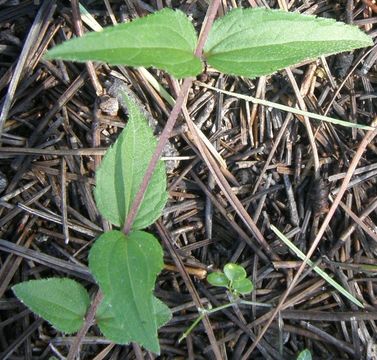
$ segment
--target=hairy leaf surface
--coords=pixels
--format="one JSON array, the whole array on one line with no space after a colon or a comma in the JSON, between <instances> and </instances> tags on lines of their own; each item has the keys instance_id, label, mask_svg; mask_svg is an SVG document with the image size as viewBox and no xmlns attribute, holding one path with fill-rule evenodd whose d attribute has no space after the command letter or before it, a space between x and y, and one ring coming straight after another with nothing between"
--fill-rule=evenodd
<instances>
[{"instance_id":1,"label":"hairy leaf surface","mask_svg":"<svg viewBox=\"0 0 377 360\"><path fill-rule=\"evenodd\" d=\"M90 60L107 62L113 65L123 65L147 67L151 66L165 70L177 78L195 76L202 71L202 63L194 54L197 41L197 35L191 22L183 12L169 9L164 9L151 15L118 25L107 28L100 32L89 33L80 38L75 38L56 47L48 52L47 58L77 61L86 61Z\"/></svg>"},{"instance_id":2,"label":"hairy leaf surface","mask_svg":"<svg viewBox=\"0 0 377 360\"><path fill-rule=\"evenodd\" d=\"M48 321L58 330L68 334L78 331L82 327L87 309L90 303L90 298L85 288L75 281L67 278L50 278L41 280L33 280L17 284L12 288L17 297L34 312Z\"/></svg>"},{"instance_id":3,"label":"hairy leaf surface","mask_svg":"<svg viewBox=\"0 0 377 360\"><path fill-rule=\"evenodd\" d=\"M277 70L296 64L304 60L313 59L322 55L327 55L373 45L371 38L356 27L333 21L334 20L276 10L271 10L260 8L253 9L236 9L229 12L223 17L216 20L211 30L204 49L206 59L210 65L225 73L253 78L253 77L270 74Z\"/></svg>"},{"instance_id":4,"label":"hairy leaf surface","mask_svg":"<svg viewBox=\"0 0 377 360\"><path fill-rule=\"evenodd\" d=\"M101 331L105 336L118 344L128 344L130 341L130 335L127 329L128 322L122 325L118 318L116 318L112 310L111 301L105 298L101 304L97 312L96 319ZM154 315L156 319L157 328L159 328L166 324L171 319L172 315L170 309L160 300L152 295L152 302L154 311Z\"/></svg>"},{"instance_id":5,"label":"hairy leaf surface","mask_svg":"<svg viewBox=\"0 0 377 360\"><path fill-rule=\"evenodd\" d=\"M118 231L111 231L103 234L96 241L90 252L89 259L89 266L104 295L105 300L109 303L115 320L113 324L108 325L108 328L120 329L123 337L109 338L115 342L127 343L133 341L138 343L153 352L159 353L159 344L157 336L158 321L155 312L152 292L155 284L156 277L163 267L163 253L159 242L150 234L140 231L133 232L126 236ZM112 335L108 332L107 336Z\"/></svg>"},{"instance_id":6,"label":"hairy leaf surface","mask_svg":"<svg viewBox=\"0 0 377 360\"><path fill-rule=\"evenodd\" d=\"M141 183L151 158L155 150L157 142L150 127L148 126L147 119L135 103L124 94L124 99L128 106L129 118L127 125L111 148L106 153L96 173L96 179L95 198L98 209L105 218L115 225L122 226L128 214ZM132 227L133 230L142 229L148 226L160 217L167 200L165 164L160 160L154 171Z\"/></svg>"}]
</instances>

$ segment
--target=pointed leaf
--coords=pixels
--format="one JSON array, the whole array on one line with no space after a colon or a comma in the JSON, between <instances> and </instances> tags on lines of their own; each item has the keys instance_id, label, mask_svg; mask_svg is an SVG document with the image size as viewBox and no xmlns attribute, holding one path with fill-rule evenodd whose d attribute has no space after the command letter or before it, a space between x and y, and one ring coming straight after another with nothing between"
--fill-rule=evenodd
<instances>
[{"instance_id":1,"label":"pointed leaf","mask_svg":"<svg viewBox=\"0 0 377 360\"><path fill-rule=\"evenodd\" d=\"M100 32L87 34L80 38L73 39L58 46L48 52L46 58L79 61L86 61L90 60L107 62L113 65L123 65L148 67L153 66L167 71L175 77L180 78L198 75L202 70L202 63L194 54L197 41L197 35L191 22L183 12L164 9L151 15L122 24L107 28Z\"/></svg>"},{"instance_id":2,"label":"pointed leaf","mask_svg":"<svg viewBox=\"0 0 377 360\"><path fill-rule=\"evenodd\" d=\"M215 286L224 287L228 287L229 281L229 279L221 272L212 272L214 273L210 273L207 277L207 281L212 285Z\"/></svg>"},{"instance_id":3,"label":"pointed leaf","mask_svg":"<svg viewBox=\"0 0 377 360\"><path fill-rule=\"evenodd\" d=\"M85 288L75 281L67 278L49 278L51 279L33 280L17 284L12 288L16 296L27 306L34 312L48 321L58 330L68 334L74 333L82 327L87 309L90 303L90 298Z\"/></svg>"},{"instance_id":4,"label":"pointed leaf","mask_svg":"<svg viewBox=\"0 0 377 360\"><path fill-rule=\"evenodd\" d=\"M232 286L234 290L243 295L245 295L250 294L253 290L254 287L252 282L250 279L246 278L243 279L235 280Z\"/></svg>"},{"instance_id":5,"label":"pointed leaf","mask_svg":"<svg viewBox=\"0 0 377 360\"><path fill-rule=\"evenodd\" d=\"M332 20L282 11L259 8L253 9L236 9L231 11L226 15L215 22L211 30L204 49L205 57L210 65L225 73L242 76L253 77L270 74L277 70L296 64L304 60L314 59L322 55L327 55L373 45L371 38L354 26L346 25Z\"/></svg>"},{"instance_id":6,"label":"pointed leaf","mask_svg":"<svg viewBox=\"0 0 377 360\"><path fill-rule=\"evenodd\" d=\"M105 218L115 225L122 226L139 188L150 160L156 148L156 141L144 115L133 101L124 94L124 99L128 106L129 116L128 124L112 147L107 151L96 173L96 181L95 196L98 209ZM142 229L148 226L160 217L167 200L165 164L160 160L154 172L132 227L133 230Z\"/></svg>"},{"instance_id":7,"label":"pointed leaf","mask_svg":"<svg viewBox=\"0 0 377 360\"><path fill-rule=\"evenodd\" d=\"M224 267L224 273L229 280L232 281L241 280L245 278L246 278L247 275L245 270L242 266L232 263L227 263Z\"/></svg>"},{"instance_id":8,"label":"pointed leaf","mask_svg":"<svg viewBox=\"0 0 377 360\"><path fill-rule=\"evenodd\" d=\"M122 335L121 343L136 342L153 352L159 353L159 344L157 336L158 325L154 311L152 292L155 284L156 277L163 267L163 253L160 245L156 238L146 232L136 231L126 236L118 231L110 231L100 236L96 241L90 252L89 259L89 267L104 294L105 299L111 304L111 308L115 321L113 328L120 328ZM110 339L116 341L120 339Z\"/></svg>"}]
</instances>

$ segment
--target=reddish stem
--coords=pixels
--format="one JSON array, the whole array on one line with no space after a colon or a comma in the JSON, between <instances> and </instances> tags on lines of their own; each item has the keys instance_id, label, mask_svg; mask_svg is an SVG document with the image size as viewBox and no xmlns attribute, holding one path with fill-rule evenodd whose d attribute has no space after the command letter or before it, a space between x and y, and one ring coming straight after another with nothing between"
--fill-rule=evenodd
<instances>
[{"instance_id":1,"label":"reddish stem","mask_svg":"<svg viewBox=\"0 0 377 360\"><path fill-rule=\"evenodd\" d=\"M188 94L192 84L193 78L188 78L184 80L181 90L174 106L171 112L164 129L160 136L158 144L149 164L139 189L135 197L129 212L125 220L123 231L125 234L129 233L131 229L144 196L153 173L173 129L176 121L186 100ZM213 0L208 9L204 25L195 51L195 55L200 58L201 58L205 42L214 20L216 16L217 10L220 4L220 0Z\"/></svg>"},{"instance_id":2,"label":"reddish stem","mask_svg":"<svg viewBox=\"0 0 377 360\"><path fill-rule=\"evenodd\" d=\"M163 131L159 139L156 150L151 159L139 189L136 195L124 224L123 231L125 234L129 233L131 229L141 203L151 178L165 146L169 138L176 121L186 100L188 94L192 84L193 78L188 78L184 80L181 90ZM67 360L73 360L78 352L82 341L91 325L93 324L97 308L101 303L103 295L99 289L87 313L84 324L78 333L70 349ZM217 10L220 4L220 0L213 0L208 8L206 18L195 52L195 56L201 58L204 45L213 22L216 16Z\"/></svg>"}]
</instances>

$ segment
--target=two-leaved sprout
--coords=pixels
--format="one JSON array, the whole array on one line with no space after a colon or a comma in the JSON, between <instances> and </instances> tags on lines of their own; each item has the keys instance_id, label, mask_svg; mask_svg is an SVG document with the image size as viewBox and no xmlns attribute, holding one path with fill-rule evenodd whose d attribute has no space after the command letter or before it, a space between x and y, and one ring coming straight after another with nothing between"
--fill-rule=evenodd
<instances>
[{"instance_id":1,"label":"two-leaved sprout","mask_svg":"<svg viewBox=\"0 0 377 360\"><path fill-rule=\"evenodd\" d=\"M229 293L230 302L213 308L210 304L208 309L203 308L199 309L199 316L182 335L178 341L181 341L188 336L204 317L205 315L209 315L232 306L241 305L249 305L267 307L271 307L270 304L261 303L249 301L242 299L239 295L248 295L254 290L254 286L251 280L247 278L247 274L245 268L240 265L232 263L228 263L223 267L223 272L219 271L210 273L207 277L207 281L213 286L225 288Z\"/></svg>"},{"instance_id":2,"label":"two-leaved sprout","mask_svg":"<svg viewBox=\"0 0 377 360\"><path fill-rule=\"evenodd\" d=\"M241 266L233 263L229 263L224 266L223 272L218 271L212 273L207 276L207 280L211 285L215 286L224 287L228 289L228 291L234 295L234 297L238 297L239 294L245 295L251 293L253 289L253 283L247 277L246 270Z\"/></svg>"},{"instance_id":3,"label":"two-leaved sprout","mask_svg":"<svg viewBox=\"0 0 377 360\"><path fill-rule=\"evenodd\" d=\"M101 61L117 65L152 67L164 70L177 78L194 77L202 72L205 63L223 73L252 78L268 74L308 59L373 45L371 38L355 27L336 22L332 20L279 11L258 8L254 9L235 9L215 21L205 44L202 59L197 58L194 53L197 43L197 34L190 20L183 12L165 9L148 16L65 42L47 53L46 58L77 61ZM163 267L163 252L158 240L152 235L143 230L160 217L168 197L166 189L166 174L164 164L160 161L155 169L130 231L127 235L118 230L108 231L100 236L90 250L89 259L89 268L104 297L97 311L96 322L103 334L112 341L121 344L135 342L155 353L160 352L157 330L172 317L169 308L153 295L156 277ZM101 215L116 227L122 229L156 146L156 141L143 112L126 94L120 94L128 104L129 115L127 125L114 144L106 153L96 175L95 199ZM52 278L44 280L33 280L16 285L12 288L19 299L59 330L66 333L74 333L83 326L84 318L90 304L90 298L86 289L73 279ZM223 286L234 295L247 294L253 289L242 268L228 264L222 273L211 274L208 279L212 284ZM347 124L351 126L368 129L369 125Z\"/></svg>"}]
</instances>

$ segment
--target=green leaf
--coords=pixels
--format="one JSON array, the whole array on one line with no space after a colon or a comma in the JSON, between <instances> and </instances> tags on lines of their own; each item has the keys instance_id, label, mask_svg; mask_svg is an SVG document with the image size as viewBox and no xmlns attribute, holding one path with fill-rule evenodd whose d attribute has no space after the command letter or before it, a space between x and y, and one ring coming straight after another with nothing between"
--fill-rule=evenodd
<instances>
[{"instance_id":1,"label":"green leaf","mask_svg":"<svg viewBox=\"0 0 377 360\"><path fill-rule=\"evenodd\" d=\"M301 351L297 358L297 360L312 360L312 356L310 350L306 349L302 350L304 351Z\"/></svg>"},{"instance_id":2,"label":"green leaf","mask_svg":"<svg viewBox=\"0 0 377 360\"><path fill-rule=\"evenodd\" d=\"M207 277L207 281L212 285L215 286L224 287L228 287L229 281L227 277L221 272L212 272L214 273L210 273Z\"/></svg>"},{"instance_id":3,"label":"green leaf","mask_svg":"<svg viewBox=\"0 0 377 360\"><path fill-rule=\"evenodd\" d=\"M304 60L314 59L322 55L327 55L373 45L372 39L354 26L347 25L332 20L282 11L259 8L253 9L237 9L233 10L215 22L210 32L204 49L205 57L210 65L225 73L242 76L253 77L270 74L277 70L296 64Z\"/></svg>"},{"instance_id":4,"label":"green leaf","mask_svg":"<svg viewBox=\"0 0 377 360\"><path fill-rule=\"evenodd\" d=\"M12 287L15 294L20 300L34 312L48 321L58 330L68 334L74 333L82 327L87 309L90 303L90 298L85 288L75 281L67 278L50 278L48 279L27 281L16 285Z\"/></svg>"},{"instance_id":5,"label":"green leaf","mask_svg":"<svg viewBox=\"0 0 377 360\"><path fill-rule=\"evenodd\" d=\"M156 319L157 327L159 328L163 326L168 323L171 319L172 318L172 314L168 306L159 299L155 297L153 297L153 304L154 312Z\"/></svg>"},{"instance_id":6,"label":"green leaf","mask_svg":"<svg viewBox=\"0 0 377 360\"><path fill-rule=\"evenodd\" d=\"M197 35L191 22L183 12L167 8L145 17L136 19L131 22L109 27L98 33L89 33L80 38L73 39L62 44L49 51L46 56L47 59L56 59L78 61L84 62L89 60L107 62L113 65L123 65L147 67L151 66L165 70L174 76L180 78L198 75L202 70L202 63L194 54L197 41Z\"/></svg>"},{"instance_id":7,"label":"green leaf","mask_svg":"<svg viewBox=\"0 0 377 360\"><path fill-rule=\"evenodd\" d=\"M150 160L155 150L157 142L151 129L148 125L147 120L135 103L124 94L122 94L128 106L129 116L128 124L112 147L107 151L96 173L96 180L95 197L98 209L105 218L115 225L122 226L127 216L142 181ZM160 217L167 200L165 164L160 160L155 169L132 227L133 230L142 229L148 226Z\"/></svg>"},{"instance_id":8,"label":"green leaf","mask_svg":"<svg viewBox=\"0 0 377 360\"><path fill-rule=\"evenodd\" d=\"M109 302L116 323L107 323L109 327L121 329L120 334L113 338L109 337L112 341L123 343L136 342L153 352L158 353L160 349L157 334L158 325L154 309L152 292L155 284L156 277L163 267L163 253L160 245L156 238L146 232L138 231L125 235L118 231L111 231L103 234L96 241L89 254L89 266L104 295L105 300Z\"/></svg>"},{"instance_id":9,"label":"green leaf","mask_svg":"<svg viewBox=\"0 0 377 360\"><path fill-rule=\"evenodd\" d=\"M229 280L233 282L233 281L245 279L247 275L245 269L241 266L234 263L227 263L224 267L224 273Z\"/></svg>"},{"instance_id":10,"label":"green leaf","mask_svg":"<svg viewBox=\"0 0 377 360\"><path fill-rule=\"evenodd\" d=\"M130 341L130 335L127 329L127 321L123 326L118 319L117 321L112 311L111 301L108 301L106 297L102 302L98 310L96 315L96 319L101 331L105 336L118 344L128 344ZM157 298L153 296L152 298L153 308L153 312L156 320L157 328L159 328L166 324L171 319L172 315L170 309L161 301Z\"/></svg>"},{"instance_id":11,"label":"green leaf","mask_svg":"<svg viewBox=\"0 0 377 360\"><path fill-rule=\"evenodd\" d=\"M254 287L252 282L250 279L246 278L243 279L235 280L232 285L233 289L239 293L243 295L245 295L250 294L253 290Z\"/></svg>"},{"instance_id":12,"label":"green leaf","mask_svg":"<svg viewBox=\"0 0 377 360\"><path fill-rule=\"evenodd\" d=\"M124 345L130 343L132 337L129 331L128 332L127 322L122 322L119 318L115 316L112 307L112 300L110 300L110 297L106 296L102 301L97 311L96 316L96 320L99 327L101 331L105 337L113 342Z\"/></svg>"}]
</instances>

